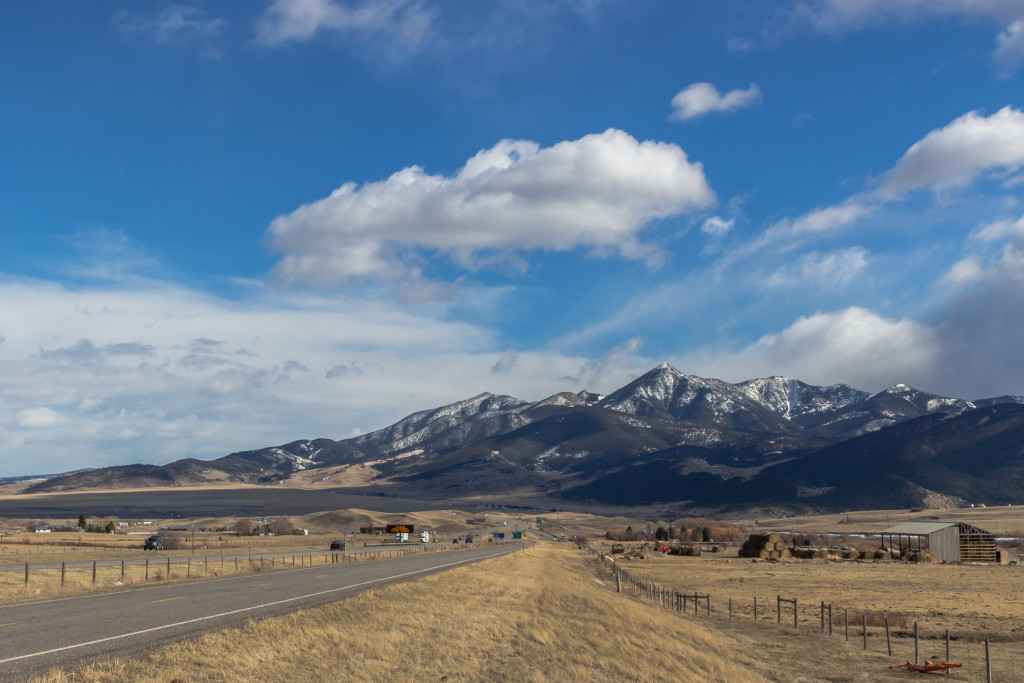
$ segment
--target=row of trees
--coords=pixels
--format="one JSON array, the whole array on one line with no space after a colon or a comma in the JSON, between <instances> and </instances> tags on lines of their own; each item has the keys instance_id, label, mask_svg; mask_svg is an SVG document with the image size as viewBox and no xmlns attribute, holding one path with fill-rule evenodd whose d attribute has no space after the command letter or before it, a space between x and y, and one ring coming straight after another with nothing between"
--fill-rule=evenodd
<instances>
[{"instance_id":1,"label":"row of trees","mask_svg":"<svg viewBox=\"0 0 1024 683\"><path fill-rule=\"evenodd\" d=\"M295 530L295 528L291 521L286 518L281 517L262 524L252 522L251 520L243 518L236 521L234 529L239 535L246 536L253 534L253 532L280 535L292 534Z\"/></svg>"},{"instance_id":2,"label":"row of trees","mask_svg":"<svg viewBox=\"0 0 1024 683\"><path fill-rule=\"evenodd\" d=\"M660 526L652 532L648 529L633 530L632 526L628 526L624 529L606 530L605 539L619 541L635 541L654 540L661 541L684 540L708 542L714 540L711 526L696 526L688 529L684 526L676 527L671 525L667 527Z\"/></svg>"}]
</instances>

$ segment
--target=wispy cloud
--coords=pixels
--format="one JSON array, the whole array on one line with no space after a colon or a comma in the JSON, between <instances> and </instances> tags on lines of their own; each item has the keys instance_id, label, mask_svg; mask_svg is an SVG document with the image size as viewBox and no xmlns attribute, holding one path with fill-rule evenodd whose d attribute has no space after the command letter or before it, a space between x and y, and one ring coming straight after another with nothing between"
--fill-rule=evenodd
<instances>
[{"instance_id":1,"label":"wispy cloud","mask_svg":"<svg viewBox=\"0 0 1024 683\"><path fill-rule=\"evenodd\" d=\"M267 46L309 41L322 34L333 33L377 36L400 49L411 52L417 51L427 36L435 14L420 0L365 0L361 2L341 0L274 0L257 24L257 42Z\"/></svg>"},{"instance_id":2,"label":"wispy cloud","mask_svg":"<svg viewBox=\"0 0 1024 683\"><path fill-rule=\"evenodd\" d=\"M113 26L124 34L146 37L161 45L173 45L181 47L197 45L204 50L205 56L215 56L214 42L228 26L227 20L217 17L211 17L200 7L186 5L172 4L163 8L154 16L146 16L125 10L118 11L113 18Z\"/></svg>"},{"instance_id":3,"label":"wispy cloud","mask_svg":"<svg viewBox=\"0 0 1024 683\"><path fill-rule=\"evenodd\" d=\"M1000 70L1007 73L1017 69L1024 61L1024 0L799 0L779 10L774 19L762 30L762 38L770 45L795 34L808 32L836 36L850 32L891 25L913 25L935 19L951 17L970 22L986 20L1003 28L996 36L993 59Z\"/></svg>"}]
</instances>

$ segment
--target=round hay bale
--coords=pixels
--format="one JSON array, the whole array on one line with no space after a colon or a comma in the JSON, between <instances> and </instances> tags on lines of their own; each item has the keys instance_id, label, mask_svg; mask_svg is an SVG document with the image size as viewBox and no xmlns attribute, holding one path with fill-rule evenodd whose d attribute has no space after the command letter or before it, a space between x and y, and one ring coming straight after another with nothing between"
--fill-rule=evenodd
<instances>
[{"instance_id":1,"label":"round hay bale","mask_svg":"<svg viewBox=\"0 0 1024 683\"><path fill-rule=\"evenodd\" d=\"M855 560L860 558L860 552L855 549L847 549L842 553L843 559L850 560Z\"/></svg>"},{"instance_id":2,"label":"round hay bale","mask_svg":"<svg viewBox=\"0 0 1024 683\"><path fill-rule=\"evenodd\" d=\"M778 551L774 551L774 550L769 552L769 559L776 560L780 559L780 557L781 553Z\"/></svg>"},{"instance_id":3,"label":"round hay bale","mask_svg":"<svg viewBox=\"0 0 1024 683\"><path fill-rule=\"evenodd\" d=\"M766 540L772 543L776 543L781 541L781 536L777 533L773 532L768 534Z\"/></svg>"},{"instance_id":4,"label":"round hay bale","mask_svg":"<svg viewBox=\"0 0 1024 683\"><path fill-rule=\"evenodd\" d=\"M882 549L874 550L873 558L877 560L890 560L890 554L886 551Z\"/></svg>"},{"instance_id":5,"label":"round hay bale","mask_svg":"<svg viewBox=\"0 0 1024 683\"><path fill-rule=\"evenodd\" d=\"M779 551L783 551L786 547L785 543L781 541L777 541L774 545L774 550Z\"/></svg>"},{"instance_id":6,"label":"round hay bale","mask_svg":"<svg viewBox=\"0 0 1024 683\"><path fill-rule=\"evenodd\" d=\"M715 553L719 553L724 551L724 548L723 548L719 546L713 546L712 548L712 552Z\"/></svg>"},{"instance_id":7,"label":"round hay bale","mask_svg":"<svg viewBox=\"0 0 1024 683\"><path fill-rule=\"evenodd\" d=\"M702 550L700 546L694 546L692 549L692 555L697 557L701 556L702 552Z\"/></svg>"},{"instance_id":8,"label":"round hay bale","mask_svg":"<svg viewBox=\"0 0 1024 683\"><path fill-rule=\"evenodd\" d=\"M908 554L906 558L908 562L918 563L922 561L922 557L920 552L914 551Z\"/></svg>"},{"instance_id":9,"label":"round hay bale","mask_svg":"<svg viewBox=\"0 0 1024 683\"><path fill-rule=\"evenodd\" d=\"M874 559L874 552L869 550L865 550L860 552L860 559Z\"/></svg>"},{"instance_id":10,"label":"round hay bale","mask_svg":"<svg viewBox=\"0 0 1024 683\"><path fill-rule=\"evenodd\" d=\"M783 549L780 553L780 559L787 560L792 558L792 552L788 549Z\"/></svg>"},{"instance_id":11,"label":"round hay bale","mask_svg":"<svg viewBox=\"0 0 1024 683\"><path fill-rule=\"evenodd\" d=\"M770 559L772 550L770 551L763 549L757 552L756 558L765 559Z\"/></svg>"}]
</instances>

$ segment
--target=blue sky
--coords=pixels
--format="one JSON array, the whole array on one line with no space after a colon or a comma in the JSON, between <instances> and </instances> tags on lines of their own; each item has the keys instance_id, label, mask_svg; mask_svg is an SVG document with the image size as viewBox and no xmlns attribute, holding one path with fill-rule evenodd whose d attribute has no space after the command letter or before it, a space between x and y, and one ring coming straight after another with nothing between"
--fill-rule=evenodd
<instances>
[{"instance_id":1,"label":"blue sky","mask_svg":"<svg viewBox=\"0 0 1024 683\"><path fill-rule=\"evenodd\" d=\"M206 457L312 437L341 438L383 427L411 412L489 391L535 400L561 390L608 392L664 360L689 373L734 381L779 374L818 384L845 382L873 392L897 383L968 399L1024 392L1024 205L1024 0L833 0L631 3L603 0L474 3L421 0L263 0L246 3L5 2L0 15L0 475L28 474L110 464Z\"/></svg>"}]
</instances>

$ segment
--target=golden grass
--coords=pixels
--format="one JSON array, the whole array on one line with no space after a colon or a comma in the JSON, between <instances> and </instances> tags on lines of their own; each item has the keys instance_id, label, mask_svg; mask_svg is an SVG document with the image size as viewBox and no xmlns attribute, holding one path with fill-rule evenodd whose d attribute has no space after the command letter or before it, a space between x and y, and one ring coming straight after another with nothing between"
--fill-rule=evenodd
<instances>
[{"instance_id":1,"label":"golden grass","mask_svg":"<svg viewBox=\"0 0 1024 683\"><path fill-rule=\"evenodd\" d=\"M758 657L749 646L688 620L613 593L606 573L600 570L593 558L567 545L541 547L364 594L323 607L265 620L168 646L140 659L101 662L76 672L54 671L35 680L39 683L66 681L251 681L333 680L560 681L766 681L757 671Z\"/></svg>"},{"instance_id":2,"label":"golden grass","mask_svg":"<svg viewBox=\"0 0 1024 683\"><path fill-rule=\"evenodd\" d=\"M922 657L944 656L944 631L949 629L954 640L952 651L954 661L972 660L974 672L961 675L959 680L980 680L976 676L984 673L984 638L992 638L998 680L1021 680L1024 676L1024 629L1019 622L1024 610L1024 568L1018 566L984 565L958 565L806 561L771 563L705 553L700 557L678 557L649 552L645 560L618 560L618 566L635 577L675 591L712 595L712 611L720 617L727 614L729 597L733 599L734 623L752 624L754 596L758 597L760 621L776 623L777 597L799 600L800 630L806 637L820 636L820 603L833 604L834 638L844 632L844 610L849 609L851 639L858 647L861 642L861 614L868 614L870 650L885 652L884 615L891 615L890 624L894 637L894 660L913 659L913 624L918 621L922 640ZM783 605L782 623L792 631L792 606ZM897 628L900 619L906 626Z\"/></svg>"},{"instance_id":3,"label":"golden grass","mask_svg":"<svg viewBox=\"0 0 1024 683\"><path fill-rule=\"evenodd\" d=\"M332 561L332 555L303 551L284 557L267 557L253 553L251 566L246 557L195 556L180 554L149 555L149 569L136 558L125 562L123 573L120 565L103 566L98 561L94 578L93 567L67 567L63 573L59 568L40 569L31 567L27 584L22 567L0 572L0 602L22 602L95 592L103 592L129 587L179 582L300 567L321 566ZM399 552L412 553L420 552L416 545L403 550L383 548L375 552L338 555L339 561L363 562L399 556ZM426 552L445 552L454 551L451 546L425 546Z\"/></svg>"}]
</instances>

